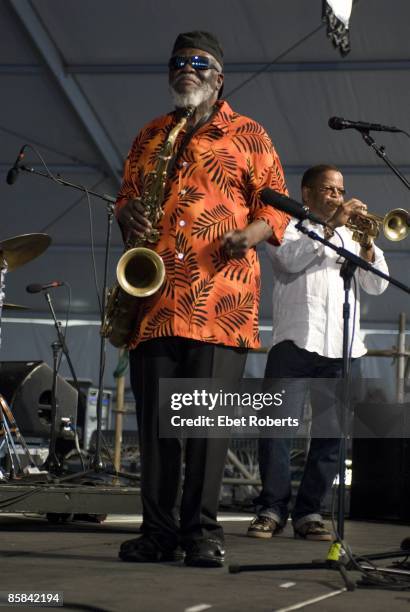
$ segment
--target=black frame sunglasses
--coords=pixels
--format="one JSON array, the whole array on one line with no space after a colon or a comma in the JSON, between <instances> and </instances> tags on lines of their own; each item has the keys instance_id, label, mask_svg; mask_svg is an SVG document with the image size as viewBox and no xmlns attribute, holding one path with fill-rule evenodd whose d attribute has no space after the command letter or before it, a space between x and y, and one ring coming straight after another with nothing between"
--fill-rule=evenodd
<instances>
[{"instance_id":1,"label":"black frame sunglasses","mask_svg":"<svg viewBox=\"0 0 410 612\"><path fill-rule=\"evenodd\" d=\"M207 56L198 55L186 56L182 56L176 55L171 57L169 61L168 66L170 70L179 70L184 68L188 62L195 70L205 71L204 70L212 69L219 70L211 61Z\"/></svg>"}]
</instances>

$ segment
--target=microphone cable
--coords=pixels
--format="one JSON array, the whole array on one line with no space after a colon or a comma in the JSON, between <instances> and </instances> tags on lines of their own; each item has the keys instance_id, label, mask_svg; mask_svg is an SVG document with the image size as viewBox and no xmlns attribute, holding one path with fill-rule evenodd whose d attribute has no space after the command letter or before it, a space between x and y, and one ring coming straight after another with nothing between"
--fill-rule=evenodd
<instances>
[{"instance_id":1,"label":"microphone cable","mask_svg":"<svg viewBox=\"0 0 410 612\"><path fill-rule=\"evenodd\" d=\"M29 140L34 144L42 148L58 155L64 157L68 159L79 166L84 166L98 172L100 172L106 177L104 178L109 178L109 176L106 172L102 166L90 164L81 159L64 152L56 149L48 145L31 138L5 127L0 125L0 131L8 134L22 141Z\"/></svg>"},{"instance_id":2,"label":"microphone cable","mask_svg":"<svg viewBox=\"0 0 410 612\"><path fill-rule=\"evenodd\" d=\"M88 188L81 184L81 186L84 190L87 200L89 211L89 225L90 229L91 251L92 262L94 283L97 295L97 298L100 317L102 316L102 308L99 290L96 265L95 252L95 246L94 231L90 196ZM50 179L60 185L61 185L60 178L51 171L40 152L32 144L27 144L26 147L32 150L41 162L47 173ZM75 207L84 197L84 194L78 199L67 209L55 219L40 230L41 233L45 233L57 220L59 220ZM98 180L97 185L98 185L106 179L104 178ZM70 302L71 300L71 288L70 290Z\"/></svg>"}]
</instances>

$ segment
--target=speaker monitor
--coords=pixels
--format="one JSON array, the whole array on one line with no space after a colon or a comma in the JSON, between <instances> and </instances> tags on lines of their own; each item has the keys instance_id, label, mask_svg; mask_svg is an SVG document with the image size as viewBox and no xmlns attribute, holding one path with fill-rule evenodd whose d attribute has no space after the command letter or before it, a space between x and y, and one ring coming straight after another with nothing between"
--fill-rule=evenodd
<instances>
[{"instance_id":1,"label":"speaker monitor","mask_svg":"<svg viewBox=\"0 0 410 612\"><path fill-rule=\"evenodd\" d=\"M0 394L4 396L10 407L22 435L26 437L32 437L49 438L51 429L51 393L53 378L53 370L43 361L9 361L0 363ZM77 416L77 391L64 379L58 375L56 389L57 402L56 427L57 437L61 432L61 423L63 418L69 418L75 425Z\"/></svg>"},{"instance_id":2,"label":"speaker monitor","mask_svg":"<svg viewBox=\"0 0 410 612\"><path fill-rule=\"evenodd\" d=\"M410 440L406 438L367 438L354 437L352 451L352 479L350 513L351 519L380 520L410 523ZM370 413L377 414L380 409L380 404L369 404L368 408ZM386 405L386 409L392 413L401 406Z\"/></svg>"}]
</instances>

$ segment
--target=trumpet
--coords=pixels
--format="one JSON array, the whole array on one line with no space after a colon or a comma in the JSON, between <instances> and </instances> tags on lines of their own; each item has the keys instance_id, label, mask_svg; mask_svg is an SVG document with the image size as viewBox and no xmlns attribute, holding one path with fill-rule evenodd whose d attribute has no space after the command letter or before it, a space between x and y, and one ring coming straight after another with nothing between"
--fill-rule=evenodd
<instances>
[{"instance_id":1,"label":"trumpet","mask_svg":"<svg viewBox=\"0 0 410 612\"><path fill-rule=\"evenodd\" d=\"M390 241L400 241L406 238L409 232L410 226L410 214L404 209L398 208L390 211L384 216L375 215L370 213L366 214L355 213L351 217L346 225L353 233L352 239L358 242L362 245L366 245L370 242L377 238L381 230L386 238Z\"/></svg>"}]
</instances>

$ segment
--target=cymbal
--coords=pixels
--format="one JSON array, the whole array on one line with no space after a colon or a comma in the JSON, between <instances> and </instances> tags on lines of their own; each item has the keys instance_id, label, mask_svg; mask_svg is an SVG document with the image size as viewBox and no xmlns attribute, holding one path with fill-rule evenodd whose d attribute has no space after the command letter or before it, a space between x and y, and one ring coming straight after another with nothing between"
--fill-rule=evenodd
<instances>
[{"instance_id":1,"label":"cymbal","mask_svg":"<svg viewBox=\"0 0 410 612\"><path fill-rule=\"evenodd\" d=\"M24 306L22 305L10 303L4 303L2 308L4 309L2 310L29 310L29 307Z\"/></svg>"},{"instance_id":2,"label":"cymbal","mask_svg":"<svg viewBox=\"0 0 410 612\"><path fill-rule=\"evenodd\" d=\"M51 242L51 238L47 234L37 233L25 234L13 237L0 242L0 266L2 258L6 260L9 272L28 262L40 255L47 249Z\"/></svg>"}]
</instances>

